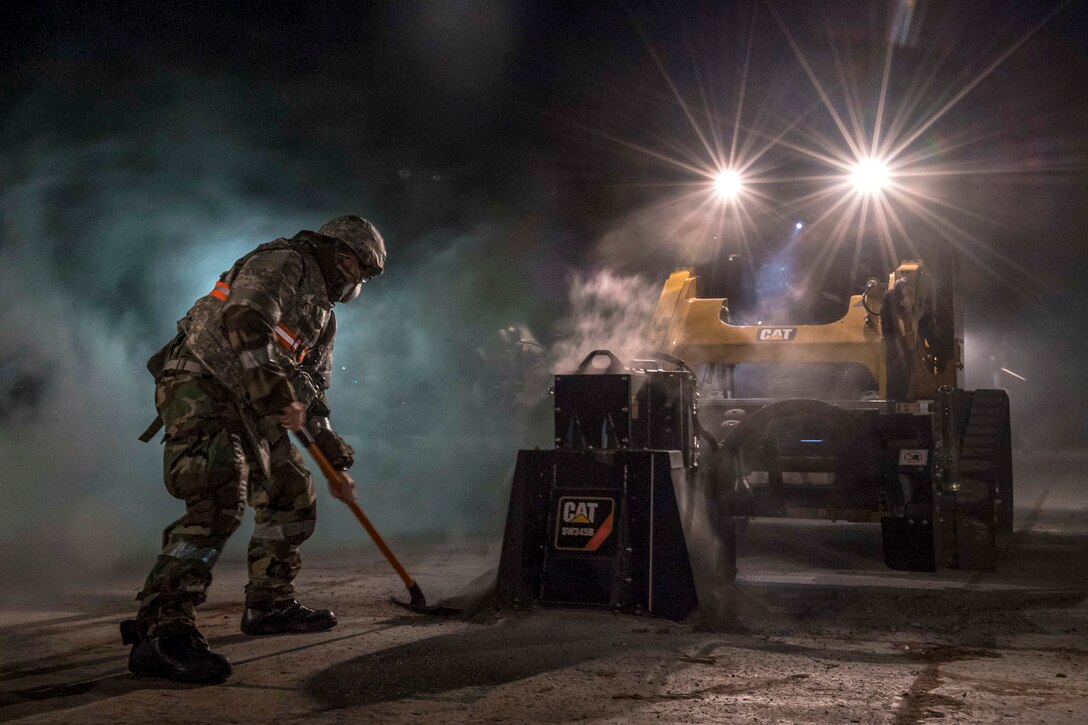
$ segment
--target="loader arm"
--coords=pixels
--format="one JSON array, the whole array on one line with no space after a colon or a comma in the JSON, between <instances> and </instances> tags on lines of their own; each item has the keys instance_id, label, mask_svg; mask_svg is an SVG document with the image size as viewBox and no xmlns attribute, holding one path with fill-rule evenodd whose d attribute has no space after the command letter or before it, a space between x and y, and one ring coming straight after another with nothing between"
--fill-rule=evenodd
<instances>
[{"instance_id":1,"label":"loader arm","mask_svg":"<svg viewBox=\"0 0 1088 725\"><path fill-rule=\"evenodd\" d=\"M860 295L852 295L847 313L836 322L822 325L734 325L729 322L728 298L697 298L697 279L690 270L678 270L668 278L661 294L653 322L653 341L659 349L692 364L710 364L733 365L752 363L855 363L864 366L877 382L882 398L886 391L886 378L880 320L866 311Z\"/></svg>"}]
</instances>

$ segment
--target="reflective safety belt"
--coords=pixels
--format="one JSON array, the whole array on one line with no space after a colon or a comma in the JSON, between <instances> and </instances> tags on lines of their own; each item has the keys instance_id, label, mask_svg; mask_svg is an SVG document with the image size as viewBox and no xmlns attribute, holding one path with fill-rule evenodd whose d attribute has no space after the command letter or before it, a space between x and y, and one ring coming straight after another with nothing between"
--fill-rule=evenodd
<instances>
[{"instance_id":1,"label":"reflective safety belt","mask_svg":"<svg viewBox=\"0 0 1088 725\"><path fill-rule=\"evenodd\" d=\"M280 321L275 326L274 331L276 338L286 350L294 356L298 363L302 363L311 349L302 347L302 340ZM222 281L218 281L208 295L225 302L230 296L230 285Z\"/></svg>"},{"instance_id":2,"label":"reflective safety belt","mask_svg":"<svg viewBox=\"0 0 1088 725\"><path fill-rule=\"evenodd\" d=\"M229 296L229 285L221 281L217 281L213 289L209 294L213 297L225 302Z\"/></svg>"},{"instance_id":3,"label":"reflective safety belt","mask_svg":"<svg viewBox=\"0 0 1088 725\"><path fill-rule=\"evenodd\" d=\"M301 363L308 353L308 349L302 349L302 343L300 339L281 322L279 322L274 329L277 338L284 347L293 354L297 356L298 361Z\"/></svg>"}]
</instances>

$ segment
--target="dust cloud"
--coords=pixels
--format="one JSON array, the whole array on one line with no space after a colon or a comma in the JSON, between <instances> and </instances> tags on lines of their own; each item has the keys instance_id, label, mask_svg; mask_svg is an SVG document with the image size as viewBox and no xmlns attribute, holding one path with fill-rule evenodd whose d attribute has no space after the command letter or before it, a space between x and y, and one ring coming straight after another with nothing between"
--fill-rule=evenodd
<instances>
[{"instance_id":1,"label":"dust cloud","mask_svg":"<svg viewBox=\"0 0 1088 725\"><path fill-rule=\"evenodd\" d=\"M361 213L385 230L391 253L387 273L370 284L355 305L341 306L332 398L334 424L358 450L357 474L364 503L386 535L417 534L448 536L489 527L504 511L508 472L518 446L540 440L520 418L525 411L509 400L502 375L481 353L502 328L538 314L537 293L507 251L525 235L544 233L519 218L516 224L479 210L471 215L494 222L427 230L426 236L400 236L353 176L333 167L317 187L308 181L312 159L292 163L256 139L246 113L229 96L182 83L156 89L167 98L167 109L142 110L124 136L92 128L38 133L26 120L33 112L62 117L66 100L45 92L30 94L5 115L0 153L0 455L4 506L0 507L0 539L7 585L0 598L29 600L79 587L119 567L143 569L155 555L162 528L182 511L161 485L161 447L135 440L154 415L152 382L145 360L174 334L174 323L234 260L261 242L316 226L337 213ZM322 522L309 547L368 546L354 521L322 494ZM244 556L246 525L227 546L226 556Z\"/></svg>"},{"instance_id":2,"label":"dust cloud","mask_svg":"<svg viewBox=\"0 0 1088 725\"><path fill-rule=\"evenodd\" d=\"M5 503L0 509L0 547L5 551L6 600L35 600L79 587L117 569L140 570L152 561L164 526L181 513L181 505L161 488L161 446L135 440L153 416L153 381L145 369L146 359L174 334L174 323L234 260L259 243L310 228L339 213L357 212L374 220L387 236L391 255L386 273L369 284L358 301L337 308L339 327L331 398L334 425L356 449L361 501L384 535L448 538L469 533L493 540L501 534L516 449L551 444L550 374L576 364L590 348L612 347L621 355L633 354L658 290L655 281L604 269L592 274L577 274L513 251L548 234L548 222L486 208L465 213L483 221L400 236L350 174L329 173L318 192L295 194L310 172L310 159L292 165L246 130L248 116L212 89L197 103L195 88L184 83L161 89L171 108L139 115L127 137L106 133L37 134L25 122L31 108L62 110L63 98L32 93L6 117L0 155L0 290L0 455ZM354 520L321 493L321 524L307 548L369 546ZM535 327L542 341L530 360L499 331ZM246 524L227 545L225 558L244 556Z\"/></svg>"},{"instance_id":3,"label":"dust cloud","mask_svg":"<svg viewBox=\"0 0 1088 725\"><path fill-rule=\"evenodd\" d=\"M705 24L706 68L670 67L667 84L643 44L648 40L666 62L699 57L678 46L697 33L665 6L639 10L644 37L631 27L627 9L571 13L571 36L551 37L556 18L535 16L519 3L481 1L468 13L398 3L364 18L354 6L285 19L268 15L194 18L157 6L125 18L39 4L52 29L5 46L0 123L0 539L7 600L72 589L117 567L146 567L157 548L159 532L181 509L162 489L159 446L135 441L154 413L145 359L173 334L175 322L235 259L259 243L317 226L336 214L357 213L372 219L389 240L390 265L356 303L341 308L332 395L334 424L356 448L362 501L383 534L449 537L500 530L516 449L551 445L549 375L574 369L590 349L608 348L625 360L645 352L645 330L665 276L674 265L707 264L720 251L746 253L765 236L691 215L706 179L666 168L631 148L662 148L703 164L699 134L679 97L696 100L710 78L740 80L746 38L718 38L721 28L754 28L751 110L761 135L744 133L738 148L752 151L799 119L819 138L834 131L771 17ZM968 386L987 388L991 357L1030 380L1002 378L1013 390L1014 424L1034 446L1083 445L1085 413L1081 268L1084 176L1053 177L1046 169L1083 169L1082 100L1084 66L1054 24L1047 43L1030 44L925 137L938 150L984 118L1034 119L949 158L968 170L993 165L1028 169L1015 177L966 175L947 197L986 214L977 236L962 240L961 292L968 319ZM772 242L825 210L785 208L769 184L755 219ZM362 545L355 522L325 497L312 547ZM706 110L708 122L736 118L733 87L724 87ZM751 172L790 176L809 168L784 163L768 158ZM525 329L540 345L513 345L504 331ZM243 554L245 526L228 546L227 557ZM805 199L806 187L786 184L780 196ZM305 43L300 39L337 37L351 29L343 43ZM797 243L816 246L824 238L806 230ZM990 247L1009 259L993 273ZM919 61L903 58L902 79ZM919 229L943 245L940 229Z\"/></svg>"},{"instance_id":4,"label":"dust cloud","mask_svg":"<svg viewBox=\"0 0 1088 725\"><path fill-rule=\"evenodd\" d=\"M601 349L610 351L625 364L637 355L647 352L649 344L649 326L660 292L661 282L638 275L627 275L605 269L593 274L574 274L570 283L568 315L557 324L557 341L550 351L550 367L557 373L574 373L590 351Z\"/></svg>"}]
</instances>

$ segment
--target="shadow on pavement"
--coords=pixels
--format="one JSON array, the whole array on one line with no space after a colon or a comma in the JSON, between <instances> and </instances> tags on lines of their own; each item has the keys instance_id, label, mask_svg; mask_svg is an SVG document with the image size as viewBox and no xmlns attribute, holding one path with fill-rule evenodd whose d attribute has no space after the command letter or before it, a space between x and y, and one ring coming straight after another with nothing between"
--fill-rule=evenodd
<instances>
[{"instance_id":1,"label":"shadow on pavement","mask_svg":"<svg viewBox=\"0 0 1088 725\"><path fill-rule=\"evenodd\" d=\"M348 707L443 693L463 688L496 686L615 654L620 647L628 651L651 645L650 641L632 634L630 622L601 613L568 612L547 612L511 619L495 626L477 627L455 634L437 636L384 650L339 663L311 677L303 686L307 694L331 707Z\"/></svg>"}]
</instances>

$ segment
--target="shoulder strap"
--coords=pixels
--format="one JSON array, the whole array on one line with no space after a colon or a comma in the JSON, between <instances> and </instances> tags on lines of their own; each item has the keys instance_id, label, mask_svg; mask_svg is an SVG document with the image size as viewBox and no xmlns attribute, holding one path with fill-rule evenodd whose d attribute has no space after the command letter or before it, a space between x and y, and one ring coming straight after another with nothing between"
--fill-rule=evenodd
<instances>
[{"instance_id":1,"label":"shoulder strap","mask_svg":"<svg viewBox=\"0 0 1088 725\"><path fill-rule=\"evenodd\" d=\"M304 273L306 268L306 256L290 239L280 238L260 245L236 261L232 267L221 275L220 280L232 284L242 268L249 260L260 253L279 250L292 250L302 258ZM297 284L301 284L301 277Z\"/></svg>"}]
</instances>

